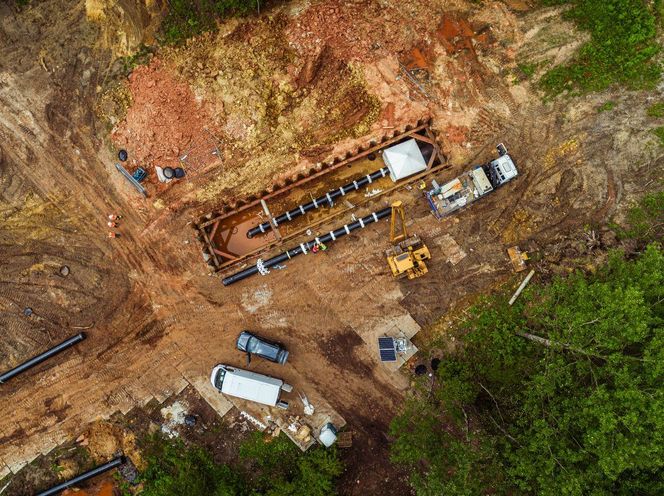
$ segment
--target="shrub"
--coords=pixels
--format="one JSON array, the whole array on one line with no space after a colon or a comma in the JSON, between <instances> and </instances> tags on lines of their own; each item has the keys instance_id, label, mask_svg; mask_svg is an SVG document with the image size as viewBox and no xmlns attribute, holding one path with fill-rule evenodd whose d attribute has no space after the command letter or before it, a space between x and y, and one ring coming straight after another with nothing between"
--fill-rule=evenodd
<instances>
[{"instance_id":1,"label":"shrub","mask_svg":"<svg viewBox=\"0 0 664 496\"><path fill-rule=\"evenodd\" d=\"M615 106L615 102L611 101L607 101L609 102L606 102L599 107L598 112L603 112L612 110Z\"/></svg>"}]
</instances>

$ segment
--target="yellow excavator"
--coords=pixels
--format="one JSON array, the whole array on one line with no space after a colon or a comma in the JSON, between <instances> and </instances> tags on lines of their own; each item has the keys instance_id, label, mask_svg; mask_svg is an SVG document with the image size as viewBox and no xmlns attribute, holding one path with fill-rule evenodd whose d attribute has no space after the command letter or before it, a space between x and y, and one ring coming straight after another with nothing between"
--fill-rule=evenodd
<instances>
[{"instance_id":1,"label":"yellow excavator","mask_svg":"<svg viewBox=\"0 0 664 496\"><path fill-rule=\"evenodd\" d=\"M425 275L428 271L424 261L431 258L429 250L417 234L409 236L406 229L404 208L401 201L395 201L392 205L390 232L390 240L393 246L386 250L386 256L388 264L395 278L399 278L407 276L409 280ZM397 224L400 224L399 234L397 234Z\"/></svg>"}]
</instances>

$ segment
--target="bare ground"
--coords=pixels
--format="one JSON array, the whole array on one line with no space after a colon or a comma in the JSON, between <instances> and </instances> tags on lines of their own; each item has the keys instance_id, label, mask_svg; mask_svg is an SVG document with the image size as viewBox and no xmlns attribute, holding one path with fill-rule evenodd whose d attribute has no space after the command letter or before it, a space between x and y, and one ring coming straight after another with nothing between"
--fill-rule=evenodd
<instances>
[{"instance_id":1,"label":"bare ground","mask_svg":"<svg viewBox=\"0 0 664 496\"><path fill-rule=\"evenodd\" d=\"M467 299L512 276L506 248L514 244L539 253L541 271L560 270L585 252L582 231L601 225L662 179L662 154L648 130L654 126L644 112L653 94L618 92L544 104L526 80L515 85L514 68L521 53L541 55L576 42L547 34L556 16L514 11L499 1L475 7L464 3L385 2L383 9L365 9L364 2L299 3L251 26L233 20L189 50L216 64L247 40L258 40L234 74L216 66L187 73L181 64L187 48L160 53L169 76L189 86L196 101L208 106L223 131L223 159L192 167L187 181L164 188L150 185L152 196L146 202L135 195L114 169L108 116L93 112L106 90L121 81L121 67L113 63L114 39L86 19L85 4L72 0L46 0L19 12L4 3L0 6L0 237L3 261L0 267L0 362L5 370L84 328L90 337L74 349L0 387L1 418L0 423L0 478L77 435L86 424L155 400L160 403L189 384L205 382L211 366L223 360L241 366L244 359L232 351L235 334L245 328L259 329L288 346L293 361L283 370L260 363L256 367L324 397L358 435L352 449L344 453L348 465L340 485L343 494L406 494L404 476L388 463L387 424L397 410L409 380L384 370L376 361L372 333L387 322L409 315L426 328ZM382 254L388 238L384 223L339 243L317 258L292 261L287 269L228 288L209 275L187 224L220 203L269 187L283 176L300 172L396 125L431 114L441 145L457 168L445 174L451 178L471 159L486 159L497 141L504 141L517 161L521 177L448 221L436 222L414 192L402 192L414 230L424 237L434 255L427 278L397 283L389 277ZM356 104L322 124L316 117L321 101L340 102L346 96L379 104L378 114ZM400 74L398 60L423 62L428 71L422 83L428 97ZM119 239L107 239L106 217L110 212L123 213ZM468 255L454 266L449 261L447 234ZM257 70L271 48L282 54L263 70ZM607 99L617 102L612 112L596 112ZM278 120L279 113L293 117L301 126ZM185 150L187 141L164 133ZM254 82L254 92L245 93L245 82ZM425 342L432 331L424 330L417 339ZM59 275L63 264L71 268L68 276ZM350 76L342 81L335 77L339 70Z\"/></svg>"}]
</instances>

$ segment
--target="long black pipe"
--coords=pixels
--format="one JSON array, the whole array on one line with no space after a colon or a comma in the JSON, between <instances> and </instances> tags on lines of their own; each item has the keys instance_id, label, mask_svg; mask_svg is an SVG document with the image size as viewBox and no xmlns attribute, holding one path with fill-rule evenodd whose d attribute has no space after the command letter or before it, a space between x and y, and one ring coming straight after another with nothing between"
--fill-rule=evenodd
<instances>
[{"instance_id":1,"label":"long black pipe","mask_svg":"<svg viewBox=\"0 0 664 496\"><path fill-rule=\"evenodd\" d=\"M108 462L78 476L37 494L36 496L49 496L54 495L70 487L78 484L103 473L126 463L126 456L119 456Z\"/></svg>"},{"instance_id":2,"label":"long black pipe","mask_svg":"<svg viewBox=\"0 0 664 496\"><path fill-rule=\"evenodd\" d=\"M317 243L326 243L335 240L348 234L352 231L366 226L390 215L392 207L388 207L368 215L350 224L345 225L323 236L315 238L301 244L296 248L289 250L262 262L262 267L268 269L274 266L301 254L307 254ZM227 286L260 272L259 263L223 279L224 286Z\"/></svg>"},{"instance_id":3,"label":"long black pipe","mask_svg":"<svg viewBox=\"0 0 664 496\"><path fill-rule=\"evenodd\" d=\"M368 184L389 174L389 167L384 167L379 170L355 180L341 187L329 191L324 195L308 203L301 205L274 218L273 219L275 226L292 220L304 214L309 211L320 207L326 205L332 206L334 200L339 197L358 189ZM255 235L268 232L270 228L269 221L260 224L246 232L247 237L251 238Z\"/></svg>"},{"instance_id":4,"label":"long black pipe","mask_svg":"<svg viewBox=\"0 0 664 496\"><path fill-rule=\"evenodd\" d=\"M44 352L28 360L14 368L0 375L0 385L8 380L37 365L55 355L85 339L85 333L79 333Z\"/></svg>"}]
</instances>

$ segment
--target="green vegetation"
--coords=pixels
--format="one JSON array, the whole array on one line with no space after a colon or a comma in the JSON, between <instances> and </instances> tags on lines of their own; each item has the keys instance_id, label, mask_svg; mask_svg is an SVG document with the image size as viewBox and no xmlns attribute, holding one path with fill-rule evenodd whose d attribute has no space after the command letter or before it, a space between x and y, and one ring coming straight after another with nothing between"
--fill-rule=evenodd
<instances>
[{"instance_id":1,"label":"green vegetation","mask_svg":"<svg viewBox=\"0 0 664 496\"><path fill-rule=\"evenodd\" d=\"M650 106L647 110L647 115L651 117L660 118L664 117L664 102L659 102Z\"/></svg>"},{"instance_id":2,"label":"green vegetation","mask_svg":"<svg viewBox=\"0 0 664 496\"><path fill-rule=\"evenodd\" d=\"M526 78L531 78L535 73L537 68L537 64L527 64L523 63L525 64L518 64L519 69Z\"/></svg>"},{"instance_id":3,"label":"green vegetation","mask_svg":"<svg viewBox=\"0 0 664 496\"><path fill-rule=\"evenodd\" d=\"M241 495L241 485L239 479L230 467L216 464L209 453L201 448L195 447L187 447L179 440L170 441L163 437L156 437L151 440L147 469L141 476L144 485L143 496L170 496L180 494L195 496L218 495Z\"/></svg>"},{"instance_id":4,"label":"green vegetation","mask_svg":"<svg viewBox=\"0 0 664 496\"><path fill-rule=\"evenodd\" d=\"M169 11L162 24L162 31L163 41L170 44L180 43L186 39L204 32L215 30L217 20L234 15L247 15L260 9L261 0L169 0Z\"/></svg>"},{"instance_id":5,"label":"green vegetation","mask_svg":"<svg viewBox=\"0 0 664 496\"><path fill-rule=\"evenodd\" d=\"M615 225L613 227L621 239L633 239L643 243L655 239L664 239L664 191L659 192L651 193L646 195L634 206L628 210L626 218L626 227Z\"/></svg>"},{"instance_id":6,"label":"green vegetation","mask_svg":"<svg viewBox=\"0 0 664 496\"><path fill-rule=\"evenodd\" d=\"M137 52L132 55L121 58L123 66L124 71L127 75L135 68L140 65L147 65L150 61L156 48L148 46L142 44L139 48Z\"/></svg>"},{"instance_id":7,"label":"green vegetation","mask_svg":"<svg viewBox=\"0 0 664 496\"><path fill-rule=\"evenodd\" d=\"M615 106L615 102L611 101L608 101L601 105L598 110L599 113L612 110Z\"/></svg>"},{"instance_id":8,"label":"green vegetation","mask_svg":"<svg viewBox=\"0 0 664 496\"><path fill-rule=\"evenodd\" d=\"M659 127L652 129L653 134L659 139L660 143L660 144L664 146L664 126L659 126Z\"/></svg>"},{"instance_id":9,"label":"green vegetation","mask_svg":"<svg viewBox=\"0 0 664 496\"><path fill-rule=\"evenodd\" d=\"M656 8L650 3L642 0L551 0L543 0L547 5L571 3L573 7L564 13L566 18L575 21L581 29L590 31L591 39L579 49L578 53L570 63L553 68L544 75L540 82L544 90L552 97L568 90L573 93L581 93L604 90L612 84L617 83L624 85L630 89L643 89L652 88L660 78L661 68L653 59L660 49L656 41Z\"/></svg>"},{"instance_id":10,"label":"green vegetation","mask_svg":"<svg viewBox=\"0 0 664 496\"><path fill-rule=\"evenodd\" d=\"M257 432L240 446L240 460L230 466L215 463L210 453L199 447L187 447L179 440L170 440L160 436L151 438L147 446L148 458L148 469L140 476L144 485L143 496L171 496L175 495L204 496L325 496L334 494L334 479L342 472L342 466L337 457L335 450L313 449L304 454L288 439L283 435L266 442L261 433Z\"/></svg>"},{"instance_id":11,"label":"green vegetation","mask_svg":"<svg viewBox=\"0 0 664 496\"><path fill-rule=\"evenodd\" d=\"M463 346L440 363L437 382L430 391L413 398L391 425L393 460L411 469L411 482L419 495L455 494L460 495L498 494L523 495L664 495L664 252L659 244L651 244L637 259L627 260L619 253L612 253L606 266L591 274L577 273L546 285L531 284L512 307L507 305L508 293L491 297L474 306L458 331L463 334Z\"/></svg>"}]
</instances>

